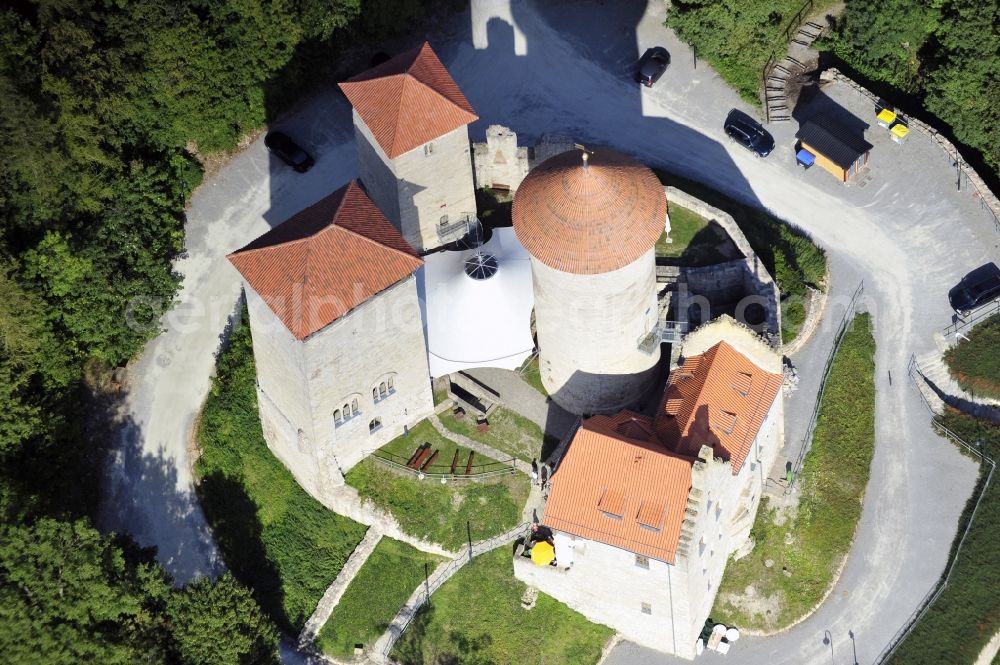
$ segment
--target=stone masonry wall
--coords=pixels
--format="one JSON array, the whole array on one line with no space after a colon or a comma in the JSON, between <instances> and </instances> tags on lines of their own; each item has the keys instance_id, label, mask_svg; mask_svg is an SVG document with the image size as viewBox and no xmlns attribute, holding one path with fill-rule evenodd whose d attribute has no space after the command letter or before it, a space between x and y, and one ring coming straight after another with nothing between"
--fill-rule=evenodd
<instances>
[{"instance_id":1,"label":"stone masonry wall","mask_svg":"<svg viewBox=\"0 0 1000 665\"><path fill-rule=\"evenodd\" d=\"M655 327L658 315L656 296L654 251L652 247L646 254L625 267L603 274L581 275L556 270L533 258L532 265L536 326L540 354L539 359L542 382L555 402L573 414L612 413L633 404L649 386L654 377L660 349L649 355L638 349L638 342Z\"/></svg>"},{"instance_id":2,"label":"stone masonry wall","mask_svg":"<svg viewBox=\"0 0 1000 665\"><path fill-rule=\"evenodd\" d=\"M731 215L676 188L667 186L665 190L669 204L679 205L722 227L745 258L741 260L697 268L683 268L682 272L692 294L705 296L709 301L722 303L738 301L747 296L752 296L742 303L743 307L757 301L767 310L767 320L759 329L776 347L780 342L780 292L775 282L753 250L745 236ZM739 307L736 315L743 315Z\"/></svg>"},{"instance_id":3,"label":"stone masonry wall","mask_svg":"<svg viewBox=\"0 0 1000 665\"><path fill-rule=\"evenodd\" d=\"M686 629L692 622L690 617L686 573L673 565L653 559L648 560L649 568L638 566L634 553L595 541L577 539L573 565L567 570L550 566L536 566L528 559L517 556L514 561L514 573L516 578L559 600L593 621L613 628L626 639L651 648L690 659L694 658L694 639ZM643 602L649 605L649 614L643 613Z\"/></svg>"},{"instance_id":4,"label":"stone masonry wall","mask_svg":"<svg viewBox=\"0 0 1000 665\"><path fill-rule=\"evenodd\" d=\"M473 157L476 188L491 188L495 186L507 188L514 193L528 172L528 148L517 146L517 136L511 129L498 125L490 125L486 131L486 142L473 144Z\"/></svg>"}]
</instances>

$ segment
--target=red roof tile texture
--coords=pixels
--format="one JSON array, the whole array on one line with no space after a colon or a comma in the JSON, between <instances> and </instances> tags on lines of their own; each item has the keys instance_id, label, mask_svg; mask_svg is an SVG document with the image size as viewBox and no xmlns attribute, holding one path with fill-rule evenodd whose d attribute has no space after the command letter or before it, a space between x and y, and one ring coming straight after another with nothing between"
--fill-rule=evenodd
<instances>
[{"instance_id":1,"label":"red roof tile texture","mask_svg":"<svg viewBox=\"0 0 1000 665\"><path fill-rule=\"evenodd\" d=\"M612 271L630 264L653 247L665 229L667 205L664 187L650 169L624 154L612 150L600 149L590 155L585 165L580 151L569 151L552 157L533 169L518 188L512 207L513 223L518 239L531 255L549 267L566 272L580 274L598 274Z\"/></svg>"},{"instance_id":2,"label":"red roof tile texture","mask_svg":"<svg viewBox=\"0 0 1000 665\"><path fill-rule=\"evenodd\" d=\"M544 523L554 529L668 562L674 562L691 483L692 460L667 451L653 435L650 419L627 411L612 417L596 416L583 421L553 477L553 486L544 514ZM641 436L625 436L623 430L633 435L645 434Z\"/></svg>"},{"instance_id":3,"label":"red roof tile texture","mask_svg":"<svg viewBox=\"0 0 1000 665\"><path fill-rule=\"evenodd\" d=\"M249 285L262 298L296 338L301 340L318 331L377 294L414 273L424 263L372 202L355 180L228 256Z\"/></svg>"},{"instance_id":4,"label":"red roof tile texture","mask_svg":"<svg viewBox=\"0 0 1000 665\"><path fill-rule=\"evenodd\" d=\"M682 366L673 371L654 419L625 410L613 416L596 416L585 420L575 434L566 453L553 474L551 490L543 520L549 527L670 563L674 563L690 489L693 464L702 444L713 446L715 455L730 460L734 476L738 473L763 422L779 391L783 376L763 371L724 340L698 356L687 358Z\"/></svg>"},{"instance_id":5,"label":"red roof tile texture","mask_svg":"<svg viewBox=\"0 0 1000 665\"><path fill-rule=\"evenodd\" d=\"M698 356L687 357L681 366L671 374L654 421L654 426L661 440L678 454L695 456L703 444L712 447L715 455L730 461L734 475L738 473L748 455L765 417L777 396L783 376L764 371L726 342L722 341Z\"/></svg>"},{"instance_id":6,"label":"red roof tile texture","mask_svg":"<svg viewBox=\"0 0 1000 665\"><path fill-rule=\"evenodd\" d=\"M479 119L453 79L427 42L423 45L395 57L340 84L341 88L386 155L393 159L449 132Z\"/></svg>"}]
</instances>

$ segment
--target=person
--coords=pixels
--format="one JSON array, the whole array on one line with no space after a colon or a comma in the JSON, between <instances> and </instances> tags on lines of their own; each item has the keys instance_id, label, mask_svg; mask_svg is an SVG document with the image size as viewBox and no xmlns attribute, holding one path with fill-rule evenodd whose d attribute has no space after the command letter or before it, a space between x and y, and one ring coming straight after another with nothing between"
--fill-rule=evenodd
<instances>
[{"instance_id":1,"label":"person","mask_svg":"<svg viewBox=\"0 0 1000 665\"><path fill-rule=\"evenodd\" d=\"M537 459L533 458L531 465L531 480L533 485L538 479L538 468Z\"/></svg>"},{"instance_id":2,"label":"person","mask_svg":"<svg viewBox=\"0 0 1000 665\"><path fill-rule=\"evenodd\" d=\"M554 538L552 530L548 527L534 522L531 526L531 531L530 544L533 545L537 542L546 542L554 546Z\"/></svg>"}]
</instances>

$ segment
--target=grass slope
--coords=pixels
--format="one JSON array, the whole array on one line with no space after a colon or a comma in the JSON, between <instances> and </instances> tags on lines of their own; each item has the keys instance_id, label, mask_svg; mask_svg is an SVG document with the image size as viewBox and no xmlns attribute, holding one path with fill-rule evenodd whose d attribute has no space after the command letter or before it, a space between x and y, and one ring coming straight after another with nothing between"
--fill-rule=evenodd
<instances>
[{"instance_id":1,"label":"grass slope","mask_svg":"<svg viewBox=\"0 0 1000 665\"><path fill-rule=\"evenodd\" d=\"M519 459L529 462L533 459L544 459L544 454L559 442L551 438L548 442L540 427L532 421L509 409L497 406L489 416L489 431L479 432L474 421L468 416L458 421L449 411L440 415L441 422L449 430L485 444Z\"/></svg>"},{"instance_id":2,"label":"grass slope","mask_svg":"<svg viewBox=\"0 0 1000 665\"><path fill-rule=\"evenodd\" d=\"M973 328L968 334L968 340L964 339L945 353L945 360L953 377L969 394L1000 398L1000 314L995 314Z\"/></svg>"},{"instance_id":3,"label":"grass slope","mask_svg":"<svg viewBox=\"0 0 1000 665\"><path fill-rule=\"evenodd\" d=\"M458 549L468 541L467 522L471 528L473 540L483 539L503 532L517 524L529 490L529 480L521 474L502 475L479 481L464 480L444 483L428 478L420 480L410 475L403 475L371 459L366 459L349 471L346 477L347 483L357 489L362 498L370 500L377 506L393 514L407 533L439 544L448 549ZM418 444L428 442L440 452L434 466L444 465L436 471L448 472L454 451L458 450L463 468L469 452L438 433L427 421L423 421L410 431L409 436L399 437L380 449L408 459ZM498 466L495 461L477 454L474 463Z\"/></svg>"},{"instance_id":4,"label":"grass slope","mask_svg":"<svg viewBox=\"0 0 1000 665\"><path fill-rule=\"evenodd\" d=\"M445 665L455 663L471 665L530 663L545 663L549 665L584 665L598 662L603 644L612 636L612 629L588 622L582 615L540 592L534 609L524 610L519 603L526 586L513 578L511 552L506 546L475 558L431 596L431 607L420 612L395 647L392 656L403 665Z\"/></svg>"},{"instance_id":5,"label":"grass slope","mask_svg":"<svg viewBox=\"0 0 1000 665\"><path fill-rule=\"evenodd\" d=\"M738 561L729 562L711 615L718 621L757 630L772 630L786 627L806 614L820 601L832 583L835 572L848 552L861 514L861 501L867 484L874 447L874 356L875 346L871 331L870 314L861 314L852 322L834 359L823 397L810 451L806 456L800 478L802 493L797 512L789 521L779 526L775 523L776 511L763 502L752 530L756 545L750 554ZM737 599L749 585L755 587L756 597L769 599L770 613L744 609ZM793 544L785 545L785 533L792 534ZM770 569L763 564L768 558L775 562ZM784 567L792 572L789 578L783 574Z\"/></svg>"},{"instance_id":6,"label":"grass slope","mask_svg":"<svg viewBox=\"0 0 1000 665\"><path fill-rule=\"evenodd\" d=\"M521 378L543 395L548 396L548 392L543 386L540 374L539 359L536 353L526 361L518 371L520 374Z\"/></svg>"},{"instance_id":7,"label":"grass slope","mask_svg":"<svg viewBox=\"0 0 1000 665\"><path fill-rule=\"evenodd\" d=\"M661 182L677 187L695 197L732 215L753 249L777 283L781 296L782 324L782 337L785 344L793 340L805 318L804 304L809 296L809 287L825 289L827 262L825 251L816 245L805 232L765 211L734 200L696 181L662 170L656 170Z\"/></svg>"},{"instance_id":8,"label":"grass slope","mask_svg":"<svg viewBox=\"0 0 1000 665\"><path fill-rule=\"evenodd\" d=\"M940 663L971 665L987 642L1000 628L1000 550L997 546L997 534L1000 530L1000 475L995 472L990 484L986 489L948 585L888 662L892 665L930 665ZM942 424L973 445L981 440L983 452L994 459L1000 459L1000 426L951 410L939 420ZM983 489L990 466L983 464L980 469L979 483L959 522L955 546L971 515L975 499Z\"/></svg>"},{"instance_id":9,"label":"grass slope","mask_svg":"<svg viewBox=\"0 0 1000 665\"><path fill-rule=\"evenodd\" d=\"M689 209L673 204L669 206L670 231L672 242L667 242L665 233L661 235L655 246L656 256L666 260L671 265L690 267L704 266L726 261L725 257L716 248L721 240L714 229L710 227L707 220Z\"/></svg>"},{"instance_id":10,"label":"grass slope","mask_svg":"<svg viewBox=\"0 0 1000 665\"><path fill-rule=\"evenodd\" d=\"M197 438L202 454L194 468L199 482L197 491L209 523L228 566L239 580L252 588L260 605L286 631L297 632L315 609L316 604L365 533L365 527L324 508L298 485L288 470L270 452L263 438L256 404L255 375L249 326L241 326L234 331L229 346L218 359L218 373L203 412Z\"/></svg>"},{"instance_id":11,"label":"grass slope","mask_svg":"<svg viewBox=\"0 0 1000 665\"><path fill-rule=\"evenodd\" d=\"M371 644L380 636L416 587L424 581L426 563L431 572L443 559L434 555L422 552L405 543L388 538L382 538L348 587L328 620L317 637L316 646L325 653L336 658L352 658L354 644Z\"/></svg>"}]
</instances>

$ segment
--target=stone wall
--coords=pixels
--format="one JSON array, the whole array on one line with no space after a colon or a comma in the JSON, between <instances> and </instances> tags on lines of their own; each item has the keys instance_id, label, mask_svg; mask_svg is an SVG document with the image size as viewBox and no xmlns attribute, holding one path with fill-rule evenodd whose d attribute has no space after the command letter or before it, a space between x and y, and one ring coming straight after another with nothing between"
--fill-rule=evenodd
<instances>
[{"instance_id":1,"label":"stone wall","mask_svg":"<svg viewBox=\"0 0 1000 665\"><path fill-rule=\"evenodd\" d=\"M637 343L655 327L658 316L656 294L654 250L651 248L637 260L624 267L603 274L581 275L557 270L531 258L540 371L543 384L556 403L573 414L612 413L632 405L651 385L659 358L659 347L651 355L641 351Z\"/></svg>"},{"instance_id":2,"label":"stone wall","mask_svg":"<svg viewBox=\"0 0 1000 665\"><path fill-rule=\"evenodd\" d=\"M912 131L916 131L927 136L933 141L952 159L957 162L963 173L974 186L982 200L983 204L991 210L995 218L1000 219L1000 198L992 192L976 171L962 159L961 155L953 143L934 128L904 111L898 111L907 118L907 127ZM830 68L822 72L821 79L843 83L869 99L874 103L879 103L881 98L835 68Z\"/></svg>"},{"instance_id":3,"label":"stone wall","mask_svg":"<svg viewBox=\"0 0 1000 665\"><path fill-rule=\"evenodd\" d=\"M682 280L687 283L688 292L696 296L703 296L712 304L737 303L736 315L739 319L748 305L755 303L762 305L768 314L764 324L754 327L774 346L781 344L780 292L775 282L753 250L745 236L731 215L669 185L665 189L668 203L686 208L724 229L745 259L697 268L681 268Z\"/></svg>"},{"instance_id":4,"label":"stone wall","mask_svg":"<svg viewBox=\"0 0 1000 665\"><path fill-rule=\"evenodd\" d=\"M467 129L464 125L393 159L388 158L360 117L354 112L355 133L358 155L359 176L370 197L410 244L419 252L429 251L442 245L436 232L444 216L453 222L463 215L476 212L471 152Z\"/></svg>"},{"instance_id":5,"label":"stone wall","mask_svg":"<svg viewBox=\"0 0 1000 665\"><path fill-rule=\"evenodd\" d=\"M367 455L434 411L424 337L418 304L415 278L411 276L366 302L302 342L295 339L252 289L246 287L258 380L258 405L267 444L308 492L321 500L334 488L343 484L343 474ZM380 389L384 382L387 389L383 398ZM373 397L373 387L380 397Z\"/></svg>"},{"instance_id":6,"label":"stone wall","mask_svg":"<svg viewBox=\"0 0 1000 665\"><path fill-rule=\"evenodd\" d=\"M494 188L507 189L511 192L515 191L529 171L528 147L518 147L516 134L508 128L498 125L490 125L486 131L486 142L473 144L473 158L475 177L475 187L480 188Z\"/></svg>"},{"instance_id":7,"label":"stone wall","mask_svg":"<svg viewBox=\"0 0 1000 665\"><path fill-rule=\"evenodd\" d=\"M648 558L648 568L638 566L635 553L595 541L576 539L573 564L568 570L558 567L534 565L529 559L518 556L514 558L514 574L516 578L559 600L594 622L606 625L617 631L626 639L647 647L691 659L695 658L694 639L688 628L693 622L689 612L688 585L685 571L674 565ZM643 603L648 605L649 614L643 612Z\"/></svg>"}]
</instances>

